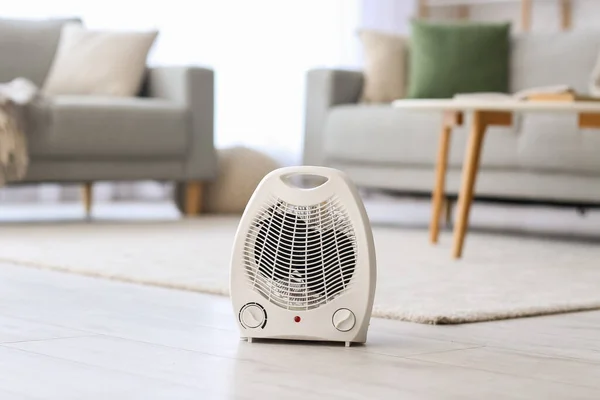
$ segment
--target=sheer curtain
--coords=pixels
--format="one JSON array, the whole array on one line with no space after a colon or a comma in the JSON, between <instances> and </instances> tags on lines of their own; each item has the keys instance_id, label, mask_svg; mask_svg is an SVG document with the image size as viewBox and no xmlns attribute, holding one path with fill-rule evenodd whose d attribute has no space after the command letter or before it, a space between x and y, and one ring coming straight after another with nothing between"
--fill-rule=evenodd
<instances>
[{"instance_id":1,"label":"sheer curtain","mask_svg":"<svg viewBox=\"0 0 600 400\"><path fill-rule=\"evenodd\" d=\"M240 144L262 150L287 165L299 163L302 143L305 75L307 70L314 67L360 67L361 59L356 31L367 16L370 27L390 11L391 4L399 2L382 2L383 8L378 12L373 6L378 3L367 0L161 0L141 3L135 0L103 1L59 0L44 2L37 0L22 0L4 6L0 13L1 18L36 18L79 16L89 28L134 29L158 28L160 35L149 57L150 65L194 65L212 67L216 72L216 146L222 147ZM49 185L34 187L0 189L0 200L18 200L55 201L78 198L80 189ZM154 183L99 184L95 190L95 197L102 199L130 198L135 197L160 198L168 196L169 188Z\"/></svg>"}]
</instances>

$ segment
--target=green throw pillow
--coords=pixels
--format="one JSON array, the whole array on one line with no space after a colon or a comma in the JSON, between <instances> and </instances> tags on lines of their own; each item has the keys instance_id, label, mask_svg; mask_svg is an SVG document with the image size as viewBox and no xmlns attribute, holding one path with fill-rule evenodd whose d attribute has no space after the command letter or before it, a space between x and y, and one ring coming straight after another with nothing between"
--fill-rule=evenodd
<instances>
[{"instance_id":1,"label":"green throw pillow","mask_svg":"<svg viewBox=\"0 0 600 400\"><path fill-rule=\"evenodd\" d=\"M436 23L421 21L412 21L408 87L408 98L450 98L459 93L488 92L508 93L509 86L510 23Z\"/></svg>"}]
</instances>

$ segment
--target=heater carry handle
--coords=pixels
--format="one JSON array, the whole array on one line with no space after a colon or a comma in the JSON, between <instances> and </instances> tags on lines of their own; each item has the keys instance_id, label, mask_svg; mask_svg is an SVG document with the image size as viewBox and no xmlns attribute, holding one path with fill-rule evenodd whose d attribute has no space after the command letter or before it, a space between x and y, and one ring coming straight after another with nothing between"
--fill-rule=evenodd
<instances>
[{"instance_id":1,"label":"heater carry handle","mask_svg":"<svg viewBox=\"0 0 600 400\"><path fill-rule=\"evenodd\" d=\"M315 189L326 184L328 181L343 178L343 174L339 170L331 168L318 166L294 166L281 168L273 172L277 177L285 183L289 183L290 178L301 178L316 179L321 178L322 182L318 185L311 187L304 187L306 189ZM297 188L302 189L302 186Z\"/></svg>"},{"instance_id":2,"label":"heater carry handle","mask_svg":"<svg viewBox=\"0 0 600 400\"><path fill-rule=\"evenodd\" d=\"M348 177L342 171L332 168L316 166L294 166L280 168L271 172L264 178L262 183L268 188L265 192L276 193L277 197L292 204L305 206L317 204L329 198L334 195L339 195L348 190L354 191L352 183Z\"/></svg>"},{"instance_id":3,"label":"heater carry handle","mask_svg":"<svg viewBox=\"0 0 600 400\"><path fill-rule=\"evenodd\" d=\"M341 171L333 168L318 166L291 166L289 167L285 167L279 168L271 173L277 174L278 176L293 175L315 175L324 177L329 178L338 177L341 175Z\"/></svg>"}]
</instances>

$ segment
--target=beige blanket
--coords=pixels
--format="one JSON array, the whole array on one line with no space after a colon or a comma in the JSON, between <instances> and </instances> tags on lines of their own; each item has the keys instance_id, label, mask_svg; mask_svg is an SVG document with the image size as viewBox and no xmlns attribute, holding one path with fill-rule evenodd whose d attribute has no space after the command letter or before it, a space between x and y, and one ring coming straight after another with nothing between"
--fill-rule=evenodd
<instances>
[{"instance_id":1,"label":"beige blanket","mask_svg":"<svg viewBox=\"0 0 600 400\"><path fill-rule=\"evenodd\" d=\"M28 158L27 143L25 131L26 127L26 108L38 98L38 88L33 83L26 79L22 78L18 78L10 82L4 84L0 84L0 187L11 181L17 181L23 179L26 174L29 160Z\"/></svg>"}]
</instances>

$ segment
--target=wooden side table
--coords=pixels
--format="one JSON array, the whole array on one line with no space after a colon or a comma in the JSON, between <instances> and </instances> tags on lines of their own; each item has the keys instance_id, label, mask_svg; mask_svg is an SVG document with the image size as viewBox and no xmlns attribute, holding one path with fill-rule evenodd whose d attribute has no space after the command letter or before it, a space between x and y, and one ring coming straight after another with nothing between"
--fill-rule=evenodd
<instances>
[{"instance_id":1,"label":"wooden side table","mask_svg":"<svg viewBox=\"0 0 600 400\"><path fill-rule=\"evenodd\" d=\"M463 163L462 178L458 199L457 219L454 232L453 258L460 258L462 254L471 205L473 200L475 183L478 171L483 141L485 132L489 126L511 126L513 121L513 112L497 111L474 110L473 117ZM436 182L433 192L433 207L430 225L430 239L432 243L437 243L439 232L439 224L443 203L449 146L449 138L452 127L462 125L463 111L446 111L441 135L438 146L438 157L436 163Z\"/></svg>"},{"instance_id":2,"label":"wooden side table","mask_svg":"<svg viewBox=\"0 0 600 400\"><path fill-rule=\"evenodd\" d=\"M440 135L436 165L436 178L433 194L432 215L430 225L430 242L437 243L439 233L439 223L443 205L449 146L452 128L463 123L464 112L471 112L473 117L463 163L461 183L458 200L458 218L454 230L454 241L452 253L453 257L457 259L462 257L470 210L474 195L474 189L480 161L482 146L486 130L490 126L511 126L513 119L513 114L517 112L551 112L577 114L579 128L600 128L600 101L582 101L548 100L528 101L506 100L425 100L398 100L393 103L394 107L407 110L424 111L435 111L444 113L443 123Z\"/></svg>"}]
</instances>

